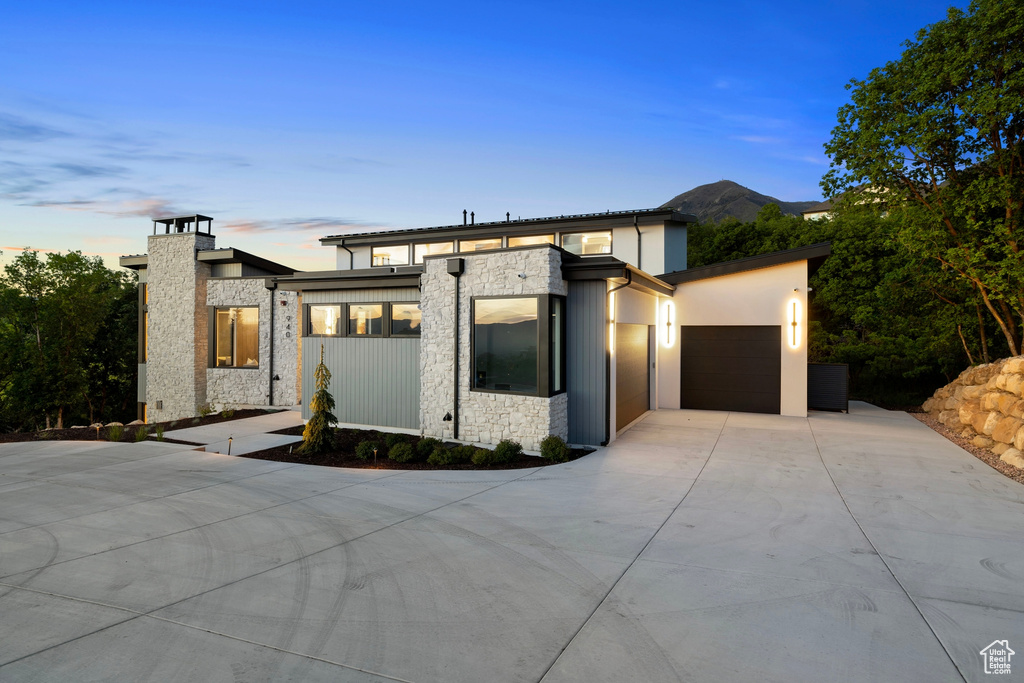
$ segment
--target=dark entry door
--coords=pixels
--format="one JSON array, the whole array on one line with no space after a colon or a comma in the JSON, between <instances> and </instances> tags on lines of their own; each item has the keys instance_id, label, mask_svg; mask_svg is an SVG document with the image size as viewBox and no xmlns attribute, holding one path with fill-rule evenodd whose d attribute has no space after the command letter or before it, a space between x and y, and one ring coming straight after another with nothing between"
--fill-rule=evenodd
<instances>
[{"instance_id":1,"label":"dark entry door","mask_svg":"<svg viewBox=\"0 0 1024 683\"><path fill-rule=\"evenodd\" d=\"M650 409L649 398L650 394L649 371L650 367L649 350L649 329L647 325L617 323L615 333L616 379L616 431L620 430Z\"/></svg>"},{"instance_id":2,"label":"dark entry door","mask_svg":"<svg viewBox=\"0 0 1024 683\"><path fill-rule=\"evenodd\" d=\"M780 414L781 385L781 326L682 326L680 335L681 347L681 408Z\"/></svg>"}]
</instances>

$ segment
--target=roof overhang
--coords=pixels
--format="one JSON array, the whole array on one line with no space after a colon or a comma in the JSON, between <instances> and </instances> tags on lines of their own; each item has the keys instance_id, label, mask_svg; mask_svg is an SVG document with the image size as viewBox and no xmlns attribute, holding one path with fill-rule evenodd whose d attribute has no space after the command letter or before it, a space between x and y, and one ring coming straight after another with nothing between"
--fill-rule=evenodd
<instances>
[{"instance_id":1,"label":"roof overhang","mask_svg":"<svg viewBox=\"0 0 1024 683\"><path fill-rule=\"evenodd\" d=\"M617 284L626 284L633 288L652 295L671 296L675 289L673 285L617 259L610 257L577 257L578 260L563 261L562 268L562 275L565 280L609 280Z\"/></svg>"},{"instance_id":2,"label":"roof overhang","mask_svg":"<svg viewBox=\"0 0 1024 683\"><path fill-rule=\"evenodd\" d=\"M275 286L281 289L291 291L300 291L383 288L418 287L423 269L422 265L401 267L346 270L301 272L288 277L268 278L267 285L271 288Z\"/></svg>"},{"instance_id":3,"label":"roof overhang","mask_svg":"<svg viewBox=\"0 0 1024 683\"><path fill-rule=\"evenodd\" d=\"M831 253L831 243L827 242L776 252L665 274L657 276L659 280L677 285L698 280L734 274L806 260L808 269L808 277L814 274Z\"/></svg>"},{"instance_id":4,"label":"roof overhang","mask_svg":"<svg viewBox=\"0 0 1024 683\"><path fill-rule=\"evenodd\" d=\"M510 235L531 235L547 232L568 232L601 228L632 227L635 218L639 225L669 224L682 226L698 222L696 216L682 213L670 208L611 212L469 224L430 227L327 236L320 239L322 245L344 246L379 245L409 242L442 241L456 239L480 239Z\"/></svg>"},{"instance_id":5,"label":"roof overhang","mask_svg":"<svg viewBox=\"0 0 1024 683\"><path fill-rule=\"evenodd\" d=\"M249 253L241 250L230 248L198 251L197 260L210 264L242 263L272 273L282 275L291 275L297 271L294 269Z\"/></svg>"},{"instance_id":6,"label":"roof overhang","mask_svg":"<svg viewBox=\"0 0 1024 683\"><path fill-rule=\"evenodd\" d=\"M135 255L121 256L119 259L119 263L121 267L138 270L148 267L148 257L147 253L142 255Z\"/></svg>"}]
</instances>

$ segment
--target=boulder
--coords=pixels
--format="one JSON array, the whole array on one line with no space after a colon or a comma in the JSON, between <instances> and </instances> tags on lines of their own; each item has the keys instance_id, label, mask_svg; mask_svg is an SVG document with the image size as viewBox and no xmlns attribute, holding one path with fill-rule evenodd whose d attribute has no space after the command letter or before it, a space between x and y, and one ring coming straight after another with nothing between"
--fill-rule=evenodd
<instances>
[{"instance_id":1,"label":"boulder","mask_svg":"<svg viewBox=\"0 0 1024 683\"><path fill-rule=\"evenodd\" d=\"M101 423L93 423L89 425L90 428L95 429L99 429L105 426Z\"/></svg>"},{"instance_id":2,"label":"boulder","mask_svg":"<svg viewBox=\"0 0 1024 683\"><path fill-rule=\"evenodd\" d=\"M998 409L999 398L1004 395L1009 395L998 391L986 392L980 401L981 409L985 411L992 411Z\"/></svg>"},{"instance_id":3,"label":"boulder","mask_svg":"<svg viewBox=\"0 0 1024 683\"><path fill-rule=\"evenodd\" d=\"M978 435L973 438L971 442L973 445L982 448L988 448L992 447L994 443L992 439L986 436Z\"/></svg>"},{"instance_id":4,"label":"boulder","mask_svg":"<svg viewBox=\"0 0 1024 683\"><path fill-rule=\"evenodd\" d=\"M123 423L114 421L115 422L107 423L106 425L107 427L120 426L124 426Z\"/></svg>"},{"instance_id":5,"label":"boulder","mask_svg":"<svg viewBox=\"0 0 1024 683\"><path fill-rule=\"evenodd\" d=\"M1005 415L1010 415L1013 407L1020 399L1012 394L1000 394L997 398L997 400L995 409L998 410Z\"/></svg>"},{"instance_id":6,"label":"boulder","mask_svg":"<svg viewBox=\"0 0 1024 683\"><path fill-rule=\"evenodd\" d=\"M134 426L141 425L145 424L145 422L141 420L135 420L129 423L128 422L128 426Z\"/></svg>"},{"instance_id":7,"label":"boulder","mask_svg":"<svg viewBox=\"0 0 1024 683\"><path fill-rule=\"evenodd\" d=\"M1009 444L1003 443L995 443L990 449L995 455L999 456L1003 454L1008 449L1013 448Z\"/></svg>"},{"instance_id":8,"label":"boulder","mask_svg":"<svg viewBox=\"0 0 1024 683\"><path fill-rule=\"evenodd\" d=\"M1008 392L1014 394L1019 397L1022 395L1022 391L1024 391L1024 375L1016 374L1011 374L1009 375L1001 375L1007 378L1004 384L1004 389Z\"/></svg>"},{"instance_id":9,"label":"boulder","mask_svg":"<svg viewBox=\"0 0 1024 683\"><path fill-rule=\"evenodd\" d=\"M1020 374L1024 373L1024 356L1018 356L1006 360L1002 368L1002 373L1013 373Z\"/></svg>"},{"instance_id":10,"label":"boulder","mask_svg":"<svg viewBox=\"0 0 1024 683\"><path fill-rule=\"evenodd\" d=\"M977 401L966 401L959 406L958 413L961 423L968 425L972 425L976 416L980 414L985 415L986 413L982 412L982 405Z\"/></svg>"},{"instance_id":11,"label":"boulder","mask_svg":"<svg viewBox=\"0 0 1024 683\"><path fill-rule=\"evenodd\" d=\"M965 386L960 396L966 400L971 400L980 399L985 393L985 387L978 385Z\"/></svg>"},{"instance_id":12,"label":"boulder","mask_svg":"<svg viewBox=\"0 0 1024 683\"><path fill-rule=\"evenodd\" d=\"M991 434L993 440L999 442L1009 444L1013 443L1014 439L1020 428L1024 423L1019 419L1012 417L1002 417L997 423Z\"/></svg>"},{"instance_id":13,"label":"boulder","mask_svg":"<svg viewBox=\"0 0 1024 683\"><path fill-rule=\"evenodd\" d=\"M985 420L981 430L975 430L986 435L991 436L999 422L1003 418L1002 414L997 411L991 411L985 419Z\"/></svg>"},{"instance_id":14,"label":"boulder","mask_svg":"<svg viewBox=\"0 0 1024 683\"><path fill-rule=\"evenodd\" d=\"M1020 428L1014 438L1013 443L1014 447L1019 450L1024 451L1024 428Z\"/></svg>"},{"instance_id":15,"label":"boulder","mask_svg":"<svg viewBox=\"0 0 1024 683\"><path fill-rule=\"evenodd\" d=\"M1003 453L1000 457L1000 460L1013 466L1019 469L1024 469L1024 454L1016 448L1010 448Z\"/></svg>"}]
</instances>

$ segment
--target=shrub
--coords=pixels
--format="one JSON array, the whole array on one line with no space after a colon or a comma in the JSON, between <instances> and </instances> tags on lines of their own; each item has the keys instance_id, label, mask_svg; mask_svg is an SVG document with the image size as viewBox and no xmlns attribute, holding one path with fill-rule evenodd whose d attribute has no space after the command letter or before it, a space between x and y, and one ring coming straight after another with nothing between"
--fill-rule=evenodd
<instances>
[{"instance_id":1,"label":"shrub","mask_svg":"<svg viewBox=\"0 0 1024 683\"><path fill-rule=\"evenodd\" d=\"M446 448L442 445L438 445L427 459L427 463L433 466L442 467L446 467L468 463L472 461L472 457L476 449L471 446L464 445L449 449Z\"/></svg>"},{"instance_id":2,"label":"shrub","mask_svg":"<svg viewBox=\"0 0 1024 683\"><path fill-rule=\"evenodd\" d=\"M494 462L497 464L506 464L510 463L516 459L521 455L523 450L521 445L517 442L505 439L499 442L494 451Z\"/></svg>"},{"instance_id":3,"label":"shrub","mask_svg":"<svg viewBox=\"0 0 1024 683\"><path fill-rule=\"evenodd\" d=\"M374 458L374 450L378 450L378 456L383 456L378 443L371 441L362 441L357 446L355 452L356 457L362 460L370 460Z\"/></svg>"},{"instance_id":4,"label":"shrub","mask_svg":"<svg viewBox=\"0 0 1024 683\"><path fill-rule=\"evenodd\" d=\"M388 451L388 458L399 463L406 463L411 462L416 458L416 453L411 444L403 441L394 444Z\"/></svg>"},{"instance_id":5,"label":"shrub","mask_svg":"<svg viewBox=\"0 0 1024 683\"><path fill-rule=\"evenodd\" d=\"M498 464L498 462L495 458L494 451L482 448L475 449L470 461L475 465L480 466L488 466Z\"/></svg>"},{"instance_id":6,"label":"shrub","mask_svg":"<svg viewBox=\"0 0 1024 683\"><path fill-rule=\"evenodd\" d=\"M113 442L118 442L122 440L124 433L123 426L118 425L114 425L107 428L107 440Z\"/></svg>"},{"instance_id":7,"label":"shrub","mask_svg":"<svg viewBox=\"0 0 1024 683\"><path fill-rule=\"evenodd\" d=\"M235 412L233 409L226 409L221 412L221 416L226 419L228 419L232 418Z\"/></svg>"},{"instance_id":8,"label":"shrub","mask_svg":"<svg viewBox=\"0 0 1024 683\"><path fill-rule=\"evenodd\" d=\"M438 446L442 446L442 442L435 438L428 437L420 440L416 447L417 452L421 457L425 458L432 454Z\"/></svg>"},{"instance_id":9,"label":"shrub","mask_svg":"<svg viewBox=\"0 0 1024 683\"><path fill-rule=\"evenodd\" d=\"M541 453L542 457L554 463L560 463L565 462L571 457L571 450L564 440L559 437L554 435L550 435L541 442Z\"/></svg>"},{"instance_id":10,"label":"shrub","mask_svg":"<svg viewBox=\"0 0 1024 683\"><path fill-rule=\"evenodd\" d=\"M144 426L141 426L135 429L134 436L135 442L141 442L146 440L149 433L148 428Z\"/></svg>"},{"instance_id":11,"label":"shrub","mask_svg":"<svg viewBox=\"0 0 1024 683\"><path fill-rule=\"evenodd\" d=\"M398 444L407 443L408 441L406 435L398 433L388 433L385 437L385 445L389 450Z\"/></svg>"},{"instance_id":12,"label":"shrub","mask_svg":"<svg viewBox=\"0 0 1024 683\"><path fill-rule=\"evenodd\" d=\"M197 406L197 412L199 417L204 418L208 416L214 412L214 408L208 403Z\"/></svg>"},{"instance_id":13,"label":"shrub","mask_svg":"<svg viewBox=\"0 0 1024 683\"><path fill-rule=\"evenodd\" d=\"M163 424L156 424L155 430L156 440L162 442L164 439L164 428Z\"/></svg>"}]
</instances>

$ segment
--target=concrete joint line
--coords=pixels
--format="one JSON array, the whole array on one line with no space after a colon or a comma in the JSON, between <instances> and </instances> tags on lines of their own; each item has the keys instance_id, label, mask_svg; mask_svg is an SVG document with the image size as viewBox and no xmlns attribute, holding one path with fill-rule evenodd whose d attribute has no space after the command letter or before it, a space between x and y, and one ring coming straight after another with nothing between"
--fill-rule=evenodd
<instances>
[{"instance_id":1,"label":"concrete joint line","mask_svg":"<svg viewBox=\"0 0 1024 683\"><path fill-rule=\"evenodd\" d=\"M624 577L639 559L682 504L693 489L710 460L719 442L728 421L728 415L716 438L715 443L697 474L686 491L678 502L659 525L642 548L613 582L606 593L572 636L560 650L538 679L538 683L542 682L554 667L565 652L579 636L600 609L602 605L606 603L611 594Z\"/></svg>"},{"instance_id":2,"label":"concrete joint line","mask_svg":"<svg viewBox=\"0 0 1024 683\"><path fill-rule=\"evenodd\" d=\"M951 654L914 598L897 576L883 555L874 544L853 512L823 458L811 421L807 419L808 425L821 463L848 513L865 539L882 562L885 567L922 619L963 681L967 683L967 678L954 659Z\"/></svg>"}]
</instances>

